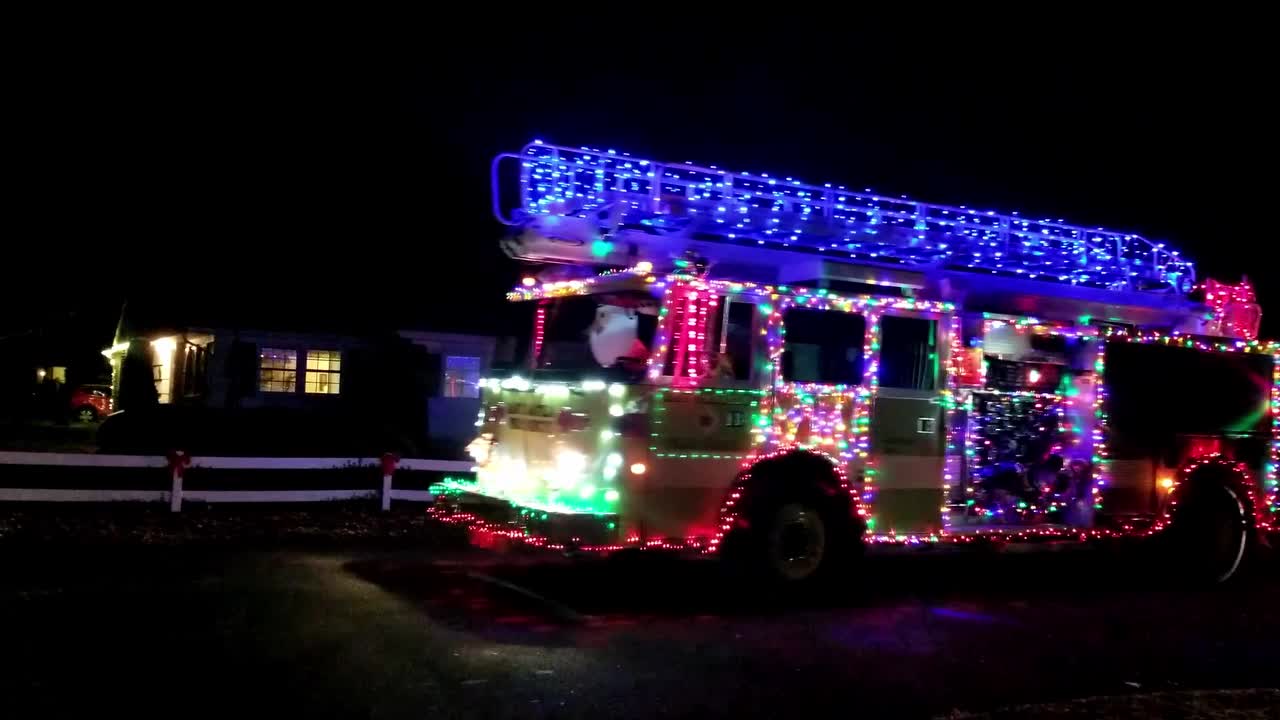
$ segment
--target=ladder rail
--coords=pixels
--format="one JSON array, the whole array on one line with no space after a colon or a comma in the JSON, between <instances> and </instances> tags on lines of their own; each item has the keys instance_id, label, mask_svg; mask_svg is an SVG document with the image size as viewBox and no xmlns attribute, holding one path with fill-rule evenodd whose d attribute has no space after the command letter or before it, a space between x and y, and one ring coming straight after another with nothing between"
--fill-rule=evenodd
<instances>
[{"instance_id":1,"label":"ladder rail","mask_svg":"<svg viewBox=\"0 0 1280 720\"><path fill-rule=\"evenodd\" d=\"M503 224L518 225L540 214L582 215L621 204L621 214L657 232L678 232L689 227L735 239L747 236L789 247L792 242L817 250L853 250L921 264L929 257L945 258L957 265L999 273L1014 259L1035 271L1030 275L1118 289L1142 289L1141 282L1167 282L1184 291L1195 278L1194 265L1166 247L1138 235L974 209L925 202L796 181L695 165L659 163L616 152L548 145L534 141L517 154L505 153L494 158L492 183L494 216ZM520 161L520 208L508 216L498 202L499 163L512 159ZM887 230L891 239L876 238Z\"/></svg>"}]
</instances>

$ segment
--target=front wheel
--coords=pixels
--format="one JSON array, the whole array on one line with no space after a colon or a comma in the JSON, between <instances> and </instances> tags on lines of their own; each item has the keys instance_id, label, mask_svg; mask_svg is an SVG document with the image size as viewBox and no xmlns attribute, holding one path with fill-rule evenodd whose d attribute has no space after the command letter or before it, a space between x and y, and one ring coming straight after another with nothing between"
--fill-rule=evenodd
<instances>
[{"instance_id":1,"label":"front wheel","mask_svg":"<svg viewBox=\"0 0 1280 720\"><path fill-rule=\"evenodd\" d=\"M821 513L815 508L799 502L791 502L778 508L768 527L765 542L765 557L766 569L771 576L789 583L799 583L815 577L823 568L829 552L827 525Z\"/></svg>"},{"instance_id":2,"label":"front wheel","mask_svg":"<svg viewBox=\"0 0 1280 720\"><path fill-rule=\"evenodd\" d=\"M727 562L738 571L759 582L780 588L797 589L826 584L857 555L858 539L837 505L806 494L759 501L745 514L749 521L728 537L722 551Z\"/></svg>"}]
</instances>

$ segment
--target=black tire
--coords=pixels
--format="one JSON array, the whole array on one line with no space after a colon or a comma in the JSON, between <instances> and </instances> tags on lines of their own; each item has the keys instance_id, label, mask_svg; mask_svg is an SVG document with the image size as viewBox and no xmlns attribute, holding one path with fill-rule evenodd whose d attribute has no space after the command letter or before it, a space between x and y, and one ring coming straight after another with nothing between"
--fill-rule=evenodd
<instances>
[{"instance_id":1,"label":"black tire","mask_svg":"<svg viewBox=\"0 0 1280 720\"><path fill-rule=\"evenodd\" d=\"M74 418L80 422L87 423L96 422L98 418L98 413L96 409L88 404L75 409Z\"/></svg>"},{"instance_id":2,"label":"black tire","mask_svg":"<svg viewBox=\"0 0 1280 720\"><path fill-rule=\"evenodd\" d=\"M1239 576L1250 554L1254 539L1246 504L1234 489L1220 482L1206 481L1192 485L1175 508L1169 533L1169 565L1183 579L1199 584L1221 584Z\"/></svg>"},{"instance_id":3,"label":"black tire","mask_svg":"<svg viewBox=\"0 0 1280 720\"><path fill-rule=\"evenodd\" d=\"M831 505L805 495L791 495L760 502L751 511L750 527L735 546L751 575L771 585L787 588L810 587L824 582L837 575L834 569L845 566L853 540L850 536L849 525Z\"/></svg>"},{"instance_id":4,"label":"black tire","mask_svg":"<svg viewBox=\"0 0 1280 720\"><path fill-rule=\"evenodd\" d=\"M821 512L807 503L791 502L775 509L766 526L764 541L764 554L765 569L771 578L786 584L803 582L817 576L827 558L829 530Z\"/></svg>"}]
</instances>

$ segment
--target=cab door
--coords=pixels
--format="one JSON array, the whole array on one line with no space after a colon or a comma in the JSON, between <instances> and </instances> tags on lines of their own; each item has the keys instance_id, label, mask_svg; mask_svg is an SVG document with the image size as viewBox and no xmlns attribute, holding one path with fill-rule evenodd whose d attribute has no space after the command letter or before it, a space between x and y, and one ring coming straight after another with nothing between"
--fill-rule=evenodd
<instances>
[{"instance_id":1,"label":"cab door","mask_svg":"<svg viewBox=\"0 0 1280 720\"><path fill-rule=\"evenodd\" d=\"M875 488L872 502L873 534L931 534L941 531L946 441L943 390L945 386L942 323L937 317L927 317L922 314L889 312L879 317L876 330L878 345L876 376L878 386L872 400L870 424L872 468Z\"/></svg>"}]
</instances>

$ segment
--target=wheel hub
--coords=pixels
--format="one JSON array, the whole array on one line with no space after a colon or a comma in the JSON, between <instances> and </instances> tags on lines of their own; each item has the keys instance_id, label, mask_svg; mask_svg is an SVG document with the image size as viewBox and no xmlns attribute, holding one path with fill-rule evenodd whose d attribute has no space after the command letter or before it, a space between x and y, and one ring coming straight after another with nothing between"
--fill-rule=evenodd
<instances>
[{"instance_id":1,"label":"wheel hub","mask_svg":"<svg viewBox=\"0 0 1280 720\"><path fill-rule=\"evenodd\" d=\"M787 580L800 580L812 575L821 565L825 552L825 526L819 514L812 509L798 504L791 504L779 509L770 538L770 556L776 572Z\"/></svg>"}]
</instances>

